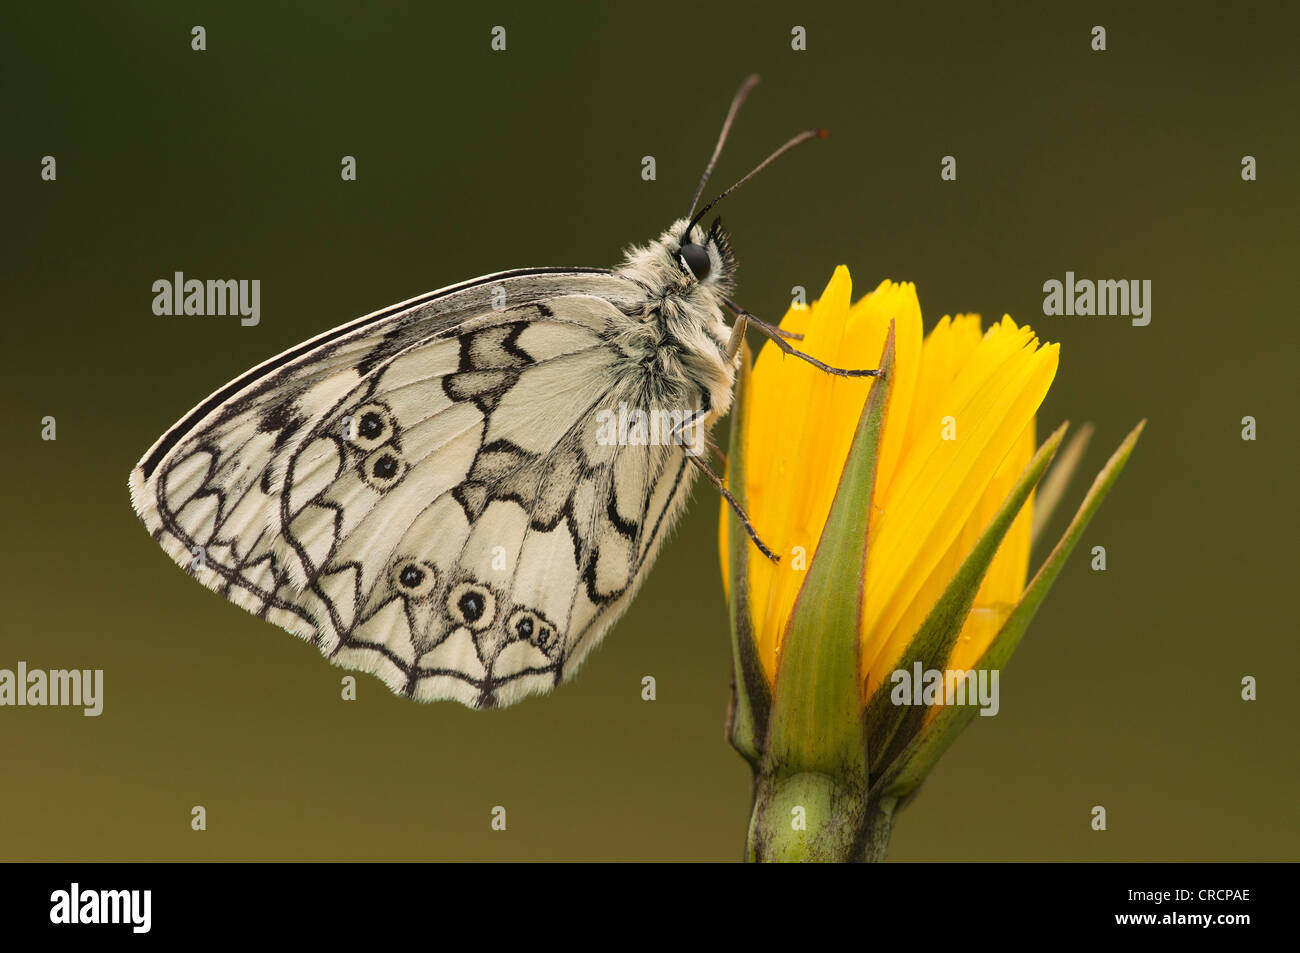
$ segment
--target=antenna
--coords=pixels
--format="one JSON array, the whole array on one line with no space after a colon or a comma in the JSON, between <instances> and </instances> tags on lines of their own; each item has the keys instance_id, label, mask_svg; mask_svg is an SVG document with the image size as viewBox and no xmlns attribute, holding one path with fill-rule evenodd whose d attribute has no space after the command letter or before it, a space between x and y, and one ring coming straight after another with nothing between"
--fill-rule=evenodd
<instances>
[{"instance_id":1,"label":"antenna","mask_svg":"<svg viewBox=\"0 0 1300 953\"><path fill-rule=\"evenodd\" d=\"M693 215L696 205L715 166L739 110L752 90L760 81L758 74L752 74L746 78L733 98L712 154L693 196L687 215L688 219Z\"/></svg>"},{"instance_id":2,"label":"antenna","mask_svg":"<svg viewBox=\"0 0 1300 953\"><path fill-rule=\"evenodd\" d=\"M685 236L689 236L691 230L717 203L743 185L778 158L803 143L817 139L826 139L830 135L825 129L817 128L803 131L789 140L771 154L746 175L721 193L690 219L685 231Z\"/></svg>"}]
</instances>

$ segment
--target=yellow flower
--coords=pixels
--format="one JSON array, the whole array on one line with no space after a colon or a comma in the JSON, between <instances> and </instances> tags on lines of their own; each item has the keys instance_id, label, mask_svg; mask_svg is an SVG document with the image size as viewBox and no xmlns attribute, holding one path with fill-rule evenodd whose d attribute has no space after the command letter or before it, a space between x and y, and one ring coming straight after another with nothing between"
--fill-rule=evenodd
<instances>
[{"instance_id":1,"label":"yellow flower","mask_svg":"<svg viewBox=\"0 0 1300 953\"><path fill-rule=\"evenodd\" d=\"M1007 317L983 330L978 315L944 318L925 336L915 288L886 281L852 305L849 272L841 266L812 307L791 309L780 326L803 336L798 349L834 367L881 369L877 379L836 376L769 346L741 376L728 459L728 489L779 562L758 556L728 505L722 507L720 550L732 614L733 692L727 731L730 742L753 766L757 780L746 855L755 860L883 859L895 809L909 798L940 755L963 729L1010 655L1128 458L1143 425L1134 429L1098 476L1063 537L1027 584L1036 489L1064 436L1062 425L1036 450L1035 416L1057 373L1059 351ZM1050 510L1073 464L1061 463L1043 502ZM931 693L936 678L955 694ZM1078 461L1081 440L1063 456ZM805 823L791 827L791 811Z\"/></svg>"},{"instance_id":2,"label":"yellow flower","mask_svg":"<svg viewBox=\"0 0 1300 953\"><path fill-rule=\"evenodd\" d=\"M886 684L903 651L1032 458L1035 448L1034 416L1056 374L1059 346L1042 346L1029 328L1019 328L1008 316L982 334L979 315L946 316L923 340L921 313L914 285L884 282L852 306L850 273L842 265L812 307L790 309L781 328L806 335L799 348L826 362L844 367L875 367L892 320L895 330L895 373L886 409L872 502L861 633L864 694ZM749 560L750 611L760 659L769 682L774 680L782 637L807 569L814 556L872 380L835 377L766 346L754 366L745 410L746 508L757 533L782 557L778 565L764 559ZM1020 598L1027 574L1033 498L1023 507L993 560L949 665L968 669L986 648ZM727 508L724 504L721 521L723 576L727 577Z\"/></svg>"}]
</instances>

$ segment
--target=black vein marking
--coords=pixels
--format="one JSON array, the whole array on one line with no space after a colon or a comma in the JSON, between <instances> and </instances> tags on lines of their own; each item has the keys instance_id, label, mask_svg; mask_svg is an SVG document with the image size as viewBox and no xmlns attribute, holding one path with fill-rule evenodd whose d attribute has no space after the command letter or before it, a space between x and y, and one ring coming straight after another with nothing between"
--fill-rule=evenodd
<instances>
[{"instance_id":1,"label":"black vein marking","mask_svg":"<svg viewBox=\"0 0 1300 953\"><path fill-rule=\"evenodd\" d=\"M299 413L295 401L286 399L261 416L258 422L258 431L264 433L276 432L274 451L282 449L286 442L299 431L307 423L307 419Z\"/></svg>"},{"instance_id":2,"label":"black vein marking","mask_svg":"<svg viewBox=\"0 0 1300 953\"><path fill-rule=\"evenodd\" d=\"M593 605L600 606L615 601L635 577L634 573L630 573L623 585L602 595L597 589L597 574L601 550L599 530L600 526L599 491L598 487L593 515L590 546L581 569L581 578L585 586L587 596ZM604 489L608 497L612 499L614 491L614 468L611 463L604 475L606 479ZM633 560L629 560L629 569Z\"/></svg>"},{"instance_id":3,"label":"black vein marking","mask_svg":"<svg viewBox=\"0 0 1300 953\"><path fill-rule=\"evenodd\" d=\"M582 570L582 577L587 597L594 606L602 606L613 602L626 589L626 585L603 594L598 591L596 576L600 553L600 546L597 544L592 546ZM629 576L629 580L635 576Z\"/></svg>"},{"instance_id":4,"label":"black vein marking","mask_svg":"<svg viewBox=\"0 0 1300 953\"><path fill-rule=\"evenodd\" d=\"M482 484L472 481L465 481L453 488L452 496L461 507L470 523L476 523L486 507L488 500L487 488Z\"/></svg>"},{"instance_id":5,"label":"black vein marking","mask_svg":"<svg viewBox=\"0 0 1300 953\"><path fill-rule=\"evenodd\" d=\"M324 500L313 505L333 512L333 538L329 551L318 566L312 562L298 538L293 532L288 522L281 523L284 528L282 536L292 547L297 555L309 582L313 587L319 577L323 574L338 550L344 514L342 506L336 503ZM346 563L329 570L332 572L350 565L356 565L360 573L360 564ZM287 494L283 497L282 512L287 511Z\"/></svg>"},{"instance_id":6,"label":"black vein marking","mask_svg":"<svg viewBox=\"0 0 1300 953\"><path fill-rule=\"evenodd\" d=\"M650 541L637 556L634 573L639 572L645 557L652 549L654 541L659 535L665 517L672 509L673 502L676 498L689 462L683 453L678 465L678 470L674 478L672 488L666 498L665 504L658 516L649 537ZM647 499L652 498L654 493L650 492Z\"/></svg>"},{"instance_id":7,"label":"black vein marking","mask_svg":"<svg viewBox=\"0 0 1300 953\"><path fill-rule=\"evenodd\" d=\"M614 530L634 544L641 525L635 520L622 517L617 508L617 495L615 491L615 485L611 477L611 491L608 495L609 499L606 515Z\"/></svg>"},{"instance_id":8,"label":"black vein marking","mask_svg":"<svg viewBox=\"0 0 1300 953\"><path fill-rule=\"evenodd\" d=\"M566 497L561 505L549 521L537 518L535 514L530 514L529 528L533 531L542 532L548 532L555 529L562 521L571 539L575 556L582 552L582 540L574 507L573 492L571 491Z\"/></svg>"},{"instance_id":9,"label":"black vein marking","mask_svg":"<svg viewBox=\"0 0 1300 953\"><path fill-rule=\"evenodd\" d=\"M408 663L386 645L354 637L352 633L385 609L388 604L402 597L400 593L384 600L371 611L363 616L354 614L353 625L349 628L343 626L334 603L321 590L318 581L314 580L310 589L326 607L339 640L328 654L328 658L334 658L345 649L364 649L379 653L391 662L402 674L408 685L413 681L417 663ZM360 589L361 563L350 561L331 569L331 573L353 568L354 590L353 594L354 604L359 613L363 594ZM415 628L407 610L407 620L413 649L415 644Z\"/></svg>"},{"instance_id":10,"label":"black vein marking","mask_svg":"<svg viewBox=\"0 0 1300 953\"><path fill-rule=\"evenodd\" d=\"M495 690L512 682L529 676L553 674L558 675L558 668L554 664L544 667L528 667L506 676L477 679L456 669L439 668L403 667L403 671L409 671L408 678L414 683L432 677L452 677L477 689L482 693L477 707L493 707L496 702L494 695Z\"/></svg>"},{"instance_id":11,"label":"black vein marking","mask_svg":"<svg viewBox=\"0 0 1300 953\"><path fill-rule=\"evenodd\" d=\"M661 532L666 514L671 511L673 502L681 491L683 479L688 469L688 462L684 455L678 460L678 468L664 506L655 521L646 543L637 556L630 578L635 581L642 571L647 557L654 550L655 541ZM596 610L583 628L574 633L569 634L574 637L573 645L574 651L560 659L556 666L555 684L557 688L563 681L565 664L576 652L577 648L591 631L598 628L603 617L610 612L617 611L622 597L618 600L612 600L603 604L596 603ZM650 481L646 499L647 515L653 495L653 488L659 482L657 479Z\"/></svg>"},{"instance_id":12,"label":"black vein marking","mask_svg":"<svg viewBox=\"0 0 1300 953\"><path fill-rule=\"evenodd\" d=\"M271 608L277 608L297 617L314 631L313 642L319 645L320 630L317 621L301 607L276 597L275 593L281 585L285 574L278 568L274 554L269 554L248 565L256 565L269 558L275 587L269 591L258 586L240 572L215 560L205 559L205 569L215 573L227 583L227 590L235 584L262 602L262 608L254 614L265 620ZM156 504L162 528L171 535L188 551L197 544L176 521L172 512L167 508L163 490L164 480L159 480L155 485Z\"/></svg>"},{"instance_id":13,"label":"black vein marking","mask_svg":"<svg viewBox=\"0 0 1300 953\"><path fill-rule=\"evenodd\" d=\"M359 360L355 366L357 372L360 376L365 377L378 367L385 364L402 352L410 342L407 339L407 330L403 325L399 324L385 333L379 342Z\"/></svg>"},{"instance_id":14,"label":"black vein marking","mask_svg":"<svg viewBox=\"0 0 1300 953\"><path fill-rule=\"evenodd\" d=\"M509 354L513 356L524 366L535 363L535 359L519 345L518 340L524 331L530 326L529 322L517 322L509 326L510 330L502 344L503 349ZM537 305L538 312L546 317L553 317L552 309L543 305Z\"/></svg>"},{"instance_id":15,"label":"black vein marking","mask_svg":"<svg viewBox=\"0 0 1300 953\"><path fill-rule=\"evenodd\" d=\"M590 630L602 613L604 608L616 602L641 572L647 555L651 552L654 540L658 537L667 514L672 511L688 462L683 453L671 488L665 500L664 506L658 515L650 535L650 543L639 552L633 552L627 584L603 597L596 590L596 570L599 557L599 546L593 546L588 560L583 569L582 577L586 587L588 597L593 604L602 608L592 618L579 636ZM652 498L655 484L652 480L647 485L647 499Z\"/></svg>"},{"instance_id":16,"label":"black vein marking","mask_svg":"<svg viewBox=\"0 0 1300 953\"><path fill-rule=\"evenodd\" d=\"M491 680L482 680L476 679L458 670L441 668L419 668L413 671L414 680L417 682L426 678L437 677L453 677L473 687L482 691Z\"/></svg>"},{"instance_id":17,"label":"black vein marking","mask_svg":"<svg viewBox=\"0 0 1300 953\"><path fill-rule=\"evenodd\" d=\"M554 527L563 514L564 508L569 504L579 482L587 473L581 458L569 439L562 439L545 458L546 465L541 471L536 492L536 501L530 512L530 519L533 527L540 530L548 530Z\"/></svg>"},{"instance_id":18,"label":"black vein marking","mask_svg":"<svg viewBox=\"0 0 1300 953\"><path fill-rule=\"evenodd\" d=\"M230 549L231 554L234 558L233 569L242 575L250 575L244 570L255 566L270 559L273 579L275 568L272 554L268 553L254 561L249 562L251 555L267 532L267 528L263 527L255 538L242 554L239 551L239 543L237 539L222 540ZM232 584L229 579L225 579L219 593L228 599Z\"/></svg>"},{"instance_id":19,"label":"black vein marking","mask_svg":"<svg viewBox=\"0 0 1300 953\"><path fill-rule=\"evenodd\" d=\"M442 388L447 397L454 402L472 401L485 417L490 417L501 399L519 379L520 371L512 369L494 369L490 370L467 370L449 374L442 379Z\"/></svg>"},{"instance_id":20,"label":"black vein marking","mask_svg":"<svg viewBox=\"0 0 1300 953\"><path fill-rule=\"evenodd\" d=\"M330 654L331 659L335 657L344 649L365 649L379 653L389 660L402 674L407 681L411 679L415 670L415 664L406 662L386 645L367 641L353 636L352 632L377 615L389 604L401 596L395 596L382 602L363 618L355 620L351 630L336 629L339 633L339 641ZM331 614L333 615L332 605L323 597L319 591L313 588L317 595L331 607ZM414 645L414 637L412 632L412 645Z\"/></svg>"},{"instance_id":21,"label":"black vein marking","mask_svg":"<svg viewBox=\"0 0 1300 953\"><path fill-rule=\"evenodd\" d=\"M533 311L533 317L525 321L525 324L530 323L537 320L554 318L554 311L549 305L542 301L533 301L525 304L517 305L509 310L518 312L529 311Z\"/></svg>"},{"instance_id":22,"label":"black vein marking","mask_svg":"<svg viewBox=\"0 0 1300 953\"><path fill-rule=\"evenodd\" d=\"M507 439L498 439L489 444L481 445L469 470L470 479L487 484L496 484L519 472L535 461L537 457Z\"/></svg>"},{"instance_id":23,"label":"black vein marking","mask_svg":"<svg viewBox=\"0 0 1300 953\"><path fill-rule=\"evenodd\" d=\"M181 511L191 502L209 497L216 497L217 505L213 526L213 536L215 537L222 516L225 512L226 502L225 492L217 486L210 486L209 482L219 468L219 461L225 463L215 445L203 444L169 466L163 476L158 482L160 504L159 509L179 517ZM208 454L209 458L207 470L194 493L188 497L173 511L167 509L163 491L168 478L176 467L201 452ZM186 536L189 546L206 544L196 544L192 537Z\"/></svg>"},{"instance_id":24,"label":"black vein marking","mask_svg":"<svg viewBox=\"0 0 1300 953\"><path fill-rule=\"evenodd\" d=\"M328 573L323 571L324 567L310 574L308 589L321 601L329 615L331 624L339 640L330 654L331 658L348 640L351 629L356 627L362 602L361 582L362 568L360 562L350 561L330 569ZM352 596L353 600L352 627L344 626L335 602L326 595L320 584L320 580L323 575L331 575L352 569L353 591ZM300 559L304 558L300 552Z\"/></svg>"},{"instance_id":25,"label":"black vein marking","mask_svg":"<svg viewBox=\"0 0 1300 953\"><path fill-rule=\"evenodd\" d=\"M525 322L512 322L482 329L460 337L460 351L458 365L459 371L518 368L534 364L534 358L517 344L518 337L529 324Z\"/></svg>"},{"instance_id":26,"label":"black vein marking","mask_svg":"<svg viewBox=\"0 0 1300 953\"><path fill-rule=\"evenodd\" d=\"M280 525L285 528L286 536L288 524L310 505L334 506L323 499L348 466L348 446L341 438L319 427L290 458L286 467L282 491L277 494L272 490L266 490L267 495L278 498ZM304 501L297 511L291 513L289 509L290 499L293 488L298 482L297 478L298 468L304 449L317 439L328 440L333 446L338 458L333 473L318 492L311 498ZM262 471L264 482L270 475L273 469L269 466Z\"/></svg>"}]
</instances>

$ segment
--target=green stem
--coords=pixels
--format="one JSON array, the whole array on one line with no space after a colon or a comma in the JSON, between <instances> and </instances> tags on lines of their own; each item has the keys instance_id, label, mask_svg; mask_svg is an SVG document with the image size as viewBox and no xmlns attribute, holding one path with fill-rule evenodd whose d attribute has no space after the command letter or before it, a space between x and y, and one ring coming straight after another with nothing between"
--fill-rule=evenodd
<instances>
[{"instance_id":1,"label":"green stem","mask_svg":"<svg viewBox=\"0 0 1300 953\"><path fill-rule=\"evenodd\" d=\"M868 800L865 787L817 772L803 772L779 778L759 775L745 858L751 862L873 862L883 860L886 856L896 802L894 798L877 801Z\"/></svg>"}]
</instances>

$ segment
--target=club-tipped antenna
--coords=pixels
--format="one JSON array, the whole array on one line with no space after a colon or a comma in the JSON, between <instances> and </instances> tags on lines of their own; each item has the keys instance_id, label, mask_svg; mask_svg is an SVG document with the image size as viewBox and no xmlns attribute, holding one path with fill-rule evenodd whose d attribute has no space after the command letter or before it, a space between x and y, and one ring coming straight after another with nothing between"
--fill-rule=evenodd
<instances>
[{"instance_id":1,"label":"club-tipped antenna","mask_svg":"<svg viewBox=\"0 0 1300 953\"><path fill-rule=\"evenodd\" d=\"M803 131L792 138L778 148L743 177L716 197L690 219L683 235L688 236L692 230L718 202L739 188L777 159L794 148L811 140L828 138L829 134L825 129L816 128Z\"/></svg>"},{"instance_id":2,"label":"club-tipped antenna","mask_svg":"<svg viewBox=\"0 0 1300 953\"><path fill-rule=\"evenodd\" d=\"M687 216L688 220L694 213L695 208L720 155L738 111L760 79L758 74L751 74L742 83L732 100L714 149L691 201Z\"/></svg>"}]
</instances>

